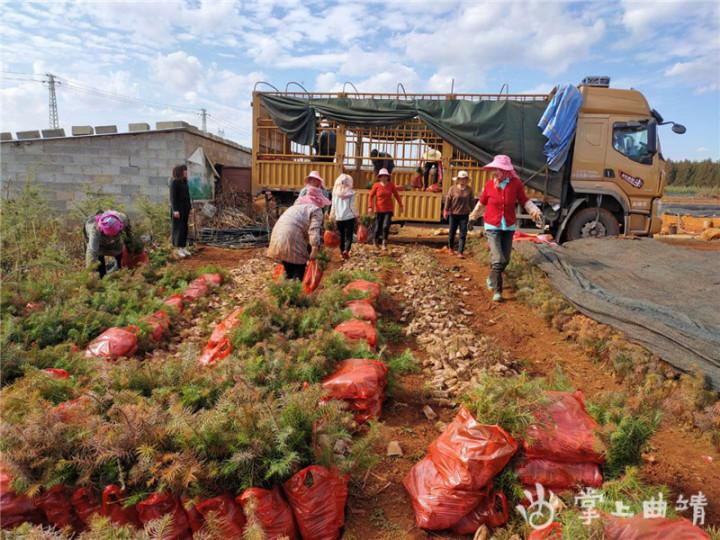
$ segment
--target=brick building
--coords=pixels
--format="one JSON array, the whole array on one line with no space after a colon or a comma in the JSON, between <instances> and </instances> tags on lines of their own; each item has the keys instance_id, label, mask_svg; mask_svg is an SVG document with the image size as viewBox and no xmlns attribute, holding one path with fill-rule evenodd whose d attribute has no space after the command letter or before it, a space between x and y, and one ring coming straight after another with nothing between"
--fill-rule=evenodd
<instances>
[{"instance_id":1,"label":"brick building","mask_svg":"<svg viewBox=\"0 0 720 540\"><path fill-rule=\"evenodd\" d=\"M39 132L17 132L17 141L8 133L3 133L0 139L0 174L3 198L21 190L25 182L33 182L42 189L51 207L60 211L70 210L74 201L82 200L87 192L101 192L112 196L132 212L136 198L144 196L155 202L168 201L168 180L175 165L183 163L200 146L219 172L225 167L249 167L251 163L251 150L233 142L201 131L185 122L161 122L151 131L148 124L130 124L128 133L115 133L114 126L92 127L73 127L73 136L65 136L64 130L44 130L42 139Z\"/></svg>"}]
</instances>

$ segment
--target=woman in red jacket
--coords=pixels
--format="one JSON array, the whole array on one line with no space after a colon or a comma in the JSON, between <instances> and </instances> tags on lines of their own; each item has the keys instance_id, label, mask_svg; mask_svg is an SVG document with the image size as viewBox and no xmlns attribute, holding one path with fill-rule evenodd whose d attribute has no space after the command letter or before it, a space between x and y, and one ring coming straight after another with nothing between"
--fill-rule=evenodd
<instances>
[{"instance_id":1,"label":"woman in red jacket","mask_svg":"<svg viewBox=\"0 0 720 540\"><path fill-rule=\"evenodd\" d=\"M476 206L470 216L471 221L477 219L480 215L481 209L485 206L484 221L484 233L488 241L491 257L491 270L490 275L487 279L487 286L489 290L494 292L492 301L501 302L503 283L502 274L510 261L514 231L517 227L515 210L516 204L522 205L534 221L539 221L542 214L538 207L530 201L525 192L524 185L516 173L509 157L505 155L496 155L492 162L482 168L490 172L491 180L487 182Z\"/></svg>"},{"instance_id":2,"label":"woman in red jacket","mask_svg":"<svg viewBox=\"0 0 720 540\"><path fill-rule=\"evenodd\" d=\"M378 181L373 185L369 194L368 205L369 214L375 212L376 217L375 222L375 234L374 243L376 247L381 244L382 250L385 251L388 236L394 209L393 202L393 198L397 200L400 210L403 211L403 205L397 188L391 180L391 176L387 169L382 168L378 173L377 177Z\"/></svg>"}]
</instances>

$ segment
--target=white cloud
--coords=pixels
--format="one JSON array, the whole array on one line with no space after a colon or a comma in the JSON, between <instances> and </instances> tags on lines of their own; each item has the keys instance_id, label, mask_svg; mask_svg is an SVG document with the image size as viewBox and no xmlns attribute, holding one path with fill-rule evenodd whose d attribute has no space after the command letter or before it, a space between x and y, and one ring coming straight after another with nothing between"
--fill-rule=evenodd
<instances>
[{"instance_id":1,"label":"white cloud","mask_svg":"<svg viewBox=\"0 0 720 540\"><path fill-rule=\"evenodd\" d=\"M203 75L202 65L197 57L189 55L183 51L178 51L165 55L160 55L156 58L151 67L153 71L152 75L158 81L178 91L183 92L191 91L197 89Z\"/></svg>"}]
</instances>

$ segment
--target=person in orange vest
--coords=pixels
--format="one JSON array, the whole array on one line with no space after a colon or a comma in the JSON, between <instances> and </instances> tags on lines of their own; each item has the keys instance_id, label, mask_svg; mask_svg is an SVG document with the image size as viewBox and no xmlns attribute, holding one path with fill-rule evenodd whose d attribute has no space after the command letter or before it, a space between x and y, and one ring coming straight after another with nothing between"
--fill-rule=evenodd
<instances>
[{"instance_id":1,"label":"person in orange vest","mask_svg":"<svg viewBox=\"0 0 720 540\"><path fill-rule=\"evenodd\" d=\"M375 214L376 218L374 243L376 247L380 245L383 251L387 251L387 240L394 211L394 207L393 198L397 200L400 210L403 211L403 205L397 188L391 179L391 176L387 169L383 168L378 172L377 179L378 181L373 185L369 194L368 205L368 211Z\"/></svg>"}]
</instances>

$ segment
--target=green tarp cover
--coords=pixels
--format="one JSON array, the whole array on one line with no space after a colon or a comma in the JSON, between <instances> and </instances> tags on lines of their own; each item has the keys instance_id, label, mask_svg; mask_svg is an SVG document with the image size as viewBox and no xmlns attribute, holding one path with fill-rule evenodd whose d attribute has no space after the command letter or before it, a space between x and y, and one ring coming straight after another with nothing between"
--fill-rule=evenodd
<instances>
[{"instance_id":1,"label":"green tarp cover","mask_svg":"<svg viewBox=\"0 0 720 540\"><path fill-rule=\"evenodd\" d=\"M489 163L496 154L509 154L518 173L529 186L541 191L546 191L546 164L543 149L546 140L537 125L548 103L541 101L490 100L486 101L451 100L409 100L336 98L306 99L270 94L261 94L262 103L277 126L295 143L312 146L316 135L316 118L318 114L349 127L380 127L389 126L418 117L436 134L481 163ZM546 194L560 198L562 183L562 170L555 173L550 172Z\"/></svg>"}]
</instances>

